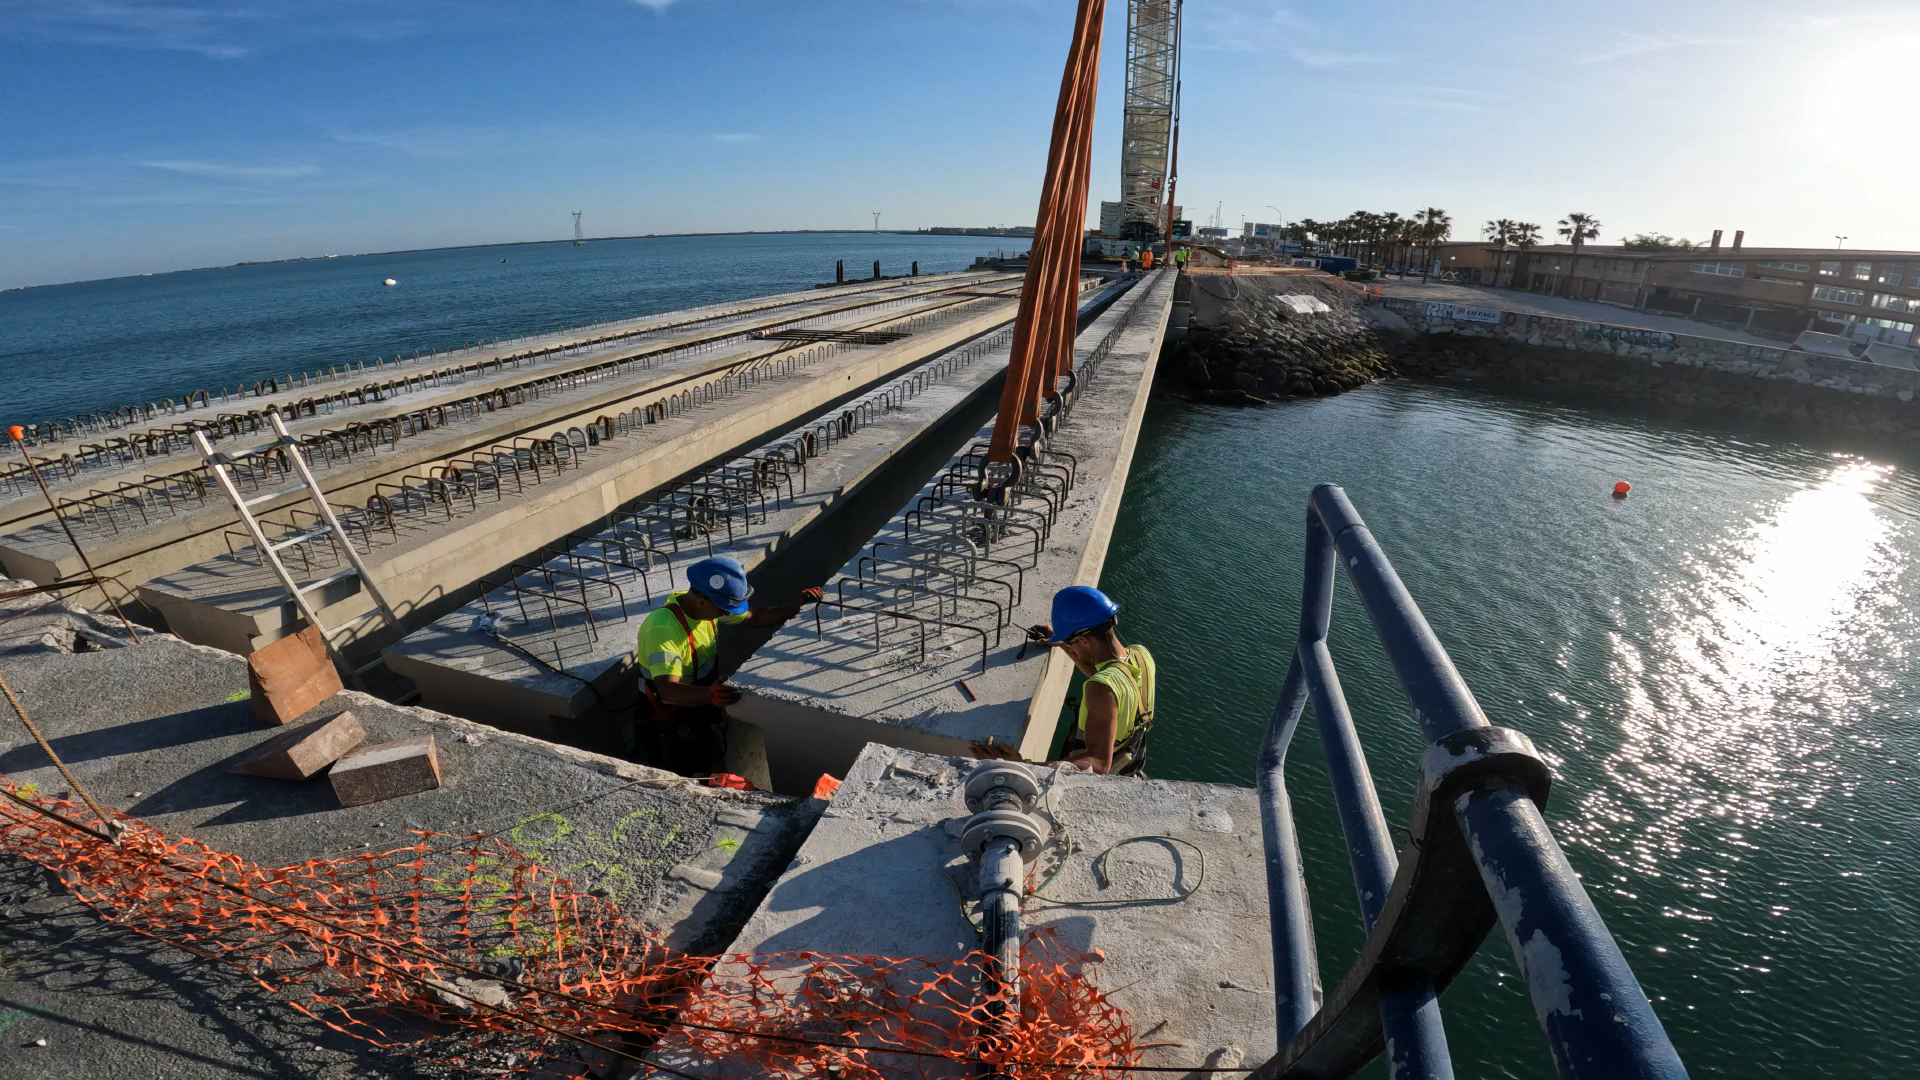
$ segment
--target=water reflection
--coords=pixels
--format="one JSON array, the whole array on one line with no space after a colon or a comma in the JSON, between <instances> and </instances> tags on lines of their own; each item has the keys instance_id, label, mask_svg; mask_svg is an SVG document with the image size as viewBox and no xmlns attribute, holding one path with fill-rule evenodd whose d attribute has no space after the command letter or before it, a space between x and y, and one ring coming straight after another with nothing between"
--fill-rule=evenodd
<instances>
[{"instance_id":1,"label":"water reflection","mask_svg":"<svg viewBox=\"0 0 1920 1080\"><path fill-rule=\"evenodd\" d=\"M1700 900L1712 900L1743 860L1744 829L1776 816L1811 809L1846 781L1826 753L1856 720L1884 663L1865 668L1853 661L1867 651L1901 647L1888 641L1886 618L1896 610L1902 559L1893 542L1895 527L1873 498L1893 474L1892 467L1839 457L1817 483L1782 497L1722 539L1687 556L1668 588L1652 594L1625 593L1616 601L1607 642L1606 668L1615 700L1590 738L1619 740L1603 765L1615 784L1588 794L1577 832L1624 870L1653 877L1674 869L1661 863L1698 846L1716 849L1716 859L1688 861L1685 886ZM1713 835L1695 835L1703 822L1715 823Z\"/></svg>"}]
</instances>

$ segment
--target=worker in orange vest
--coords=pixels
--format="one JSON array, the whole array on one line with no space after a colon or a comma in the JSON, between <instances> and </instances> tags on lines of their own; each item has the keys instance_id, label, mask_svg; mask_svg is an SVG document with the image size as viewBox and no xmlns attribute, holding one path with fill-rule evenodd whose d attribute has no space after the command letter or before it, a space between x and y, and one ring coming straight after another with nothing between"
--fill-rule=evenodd
<instances>
[{"instance_id":1,"label":"worker in orange vest","mask_svg":"<svg viewBox=\"0 0 1920 1080\"><path fill-rule=\"evenodd\" d=\"M1143 271L1148 271L1152 270L1154 261L1154 255L1151 248L1144 248L1141 253L1141 266Z\"/></svg>"}]
</instances>

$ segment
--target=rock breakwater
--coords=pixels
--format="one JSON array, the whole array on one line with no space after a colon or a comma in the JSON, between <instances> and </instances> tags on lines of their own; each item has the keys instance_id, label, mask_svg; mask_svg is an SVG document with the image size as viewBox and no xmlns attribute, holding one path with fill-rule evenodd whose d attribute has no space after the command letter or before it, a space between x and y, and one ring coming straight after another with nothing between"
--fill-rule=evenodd
<instances>
[{"instance_id":1,"label":"rock breakwater","mask_svg":"<svg viewBox=\"0 0 1920 1080\"><path fill-rule=\"evenodd\" d=\"M1240 276L1197 274L1190 276L1193 310L1187 336L1176 344L1161 369L1169 380L1192 395L1217 402L1260 404L1279 398L1333 395L1398 372L1393 359L1370 325L1358 315L1358 297L1353 292L1309 275Z\"/></svg>"}]
</instances>

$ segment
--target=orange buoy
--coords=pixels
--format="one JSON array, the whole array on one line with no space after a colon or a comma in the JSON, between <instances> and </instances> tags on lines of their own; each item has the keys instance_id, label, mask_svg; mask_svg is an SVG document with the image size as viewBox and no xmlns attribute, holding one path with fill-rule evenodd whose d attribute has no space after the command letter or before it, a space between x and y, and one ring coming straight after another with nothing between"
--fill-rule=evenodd
<instances>
[{"instance_id":1,"label":"orange buoy","mask_svg":"<svg viewBox=\"0 0 1920 1080\"><path fill-rule=\"evenodd\" d=\"M1617 482L1613 488L1612 493L1614 498L1625 498L1631 490L1631 484L1625 480Z\"/></svg>"}]
</instances>

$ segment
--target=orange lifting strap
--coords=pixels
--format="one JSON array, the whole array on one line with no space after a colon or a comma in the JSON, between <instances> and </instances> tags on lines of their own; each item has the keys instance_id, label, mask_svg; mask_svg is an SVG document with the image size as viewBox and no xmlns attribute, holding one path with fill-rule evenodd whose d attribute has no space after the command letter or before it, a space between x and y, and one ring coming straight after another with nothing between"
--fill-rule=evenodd
<instances>
[{"instance_id":1,"label":"orange lifting strap","mask_svg":"<svg viewBox=\"0 0 1920 1080\"><path fill-rule=\"evenodd\" d=\"M1090 177L1092 136L1105 0L1080 0L1072 43L1062 79L1032 248L1018 310L1008 373L988 454L989 463L1008 464L1013 461L1021 425L1036 425L1042 398L1056 397L1059 377L1072 371L1081 245Z\"/></svg>"}]
</instances>

